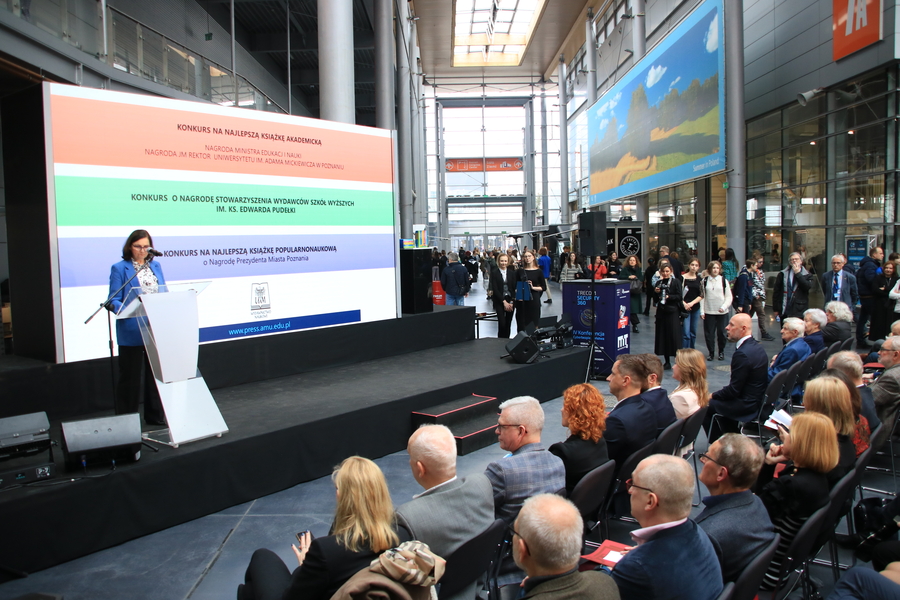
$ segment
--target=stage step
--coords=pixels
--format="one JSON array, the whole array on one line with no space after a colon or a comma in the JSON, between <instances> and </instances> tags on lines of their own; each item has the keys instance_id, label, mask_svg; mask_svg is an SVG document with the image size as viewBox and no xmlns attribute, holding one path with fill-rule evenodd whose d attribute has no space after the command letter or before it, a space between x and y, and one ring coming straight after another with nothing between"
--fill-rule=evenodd
<instances>
[{"instance_id":1,"label":"stage step","mask_svg":"<svg viewBox=\"0 0 900 600\"><path fill-rule=\"evenodd\" d=\"M414 430L423 424L440 424L449 427L456 438L458 455L464 455L493 444L496 440L495 431L500 401L494 397L474 394L425 409L412 412L412 426Z\"/></svg>"}]
</instances>

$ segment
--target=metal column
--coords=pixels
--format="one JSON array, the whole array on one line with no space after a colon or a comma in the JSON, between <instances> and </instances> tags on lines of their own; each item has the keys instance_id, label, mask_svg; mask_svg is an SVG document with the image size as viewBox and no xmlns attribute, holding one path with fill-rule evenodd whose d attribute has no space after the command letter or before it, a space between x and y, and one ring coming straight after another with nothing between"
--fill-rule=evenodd
<instances>
[{"instance_id":1,"label":"metal column","mask_svg":"<svg viewBox=\"0 0 900 600\"><path fill-rule=\"evenodd\" d=\"M570 224L571 220L570 207L568 193L568 153L567 130L567 106L565 57L562 53L559 58L558 77L559 99L559 136L560 158L560 223L564 225Z\"/></svg>"},{"instance_id":2,"label":"metal column","mask_svg":"<svg viewBox=\"0 0 900 600\"><path fill-rule=\"evenodd\" d=\"M532 231L536 224L535 174L533 100L524 104L525 116L524 140L525 158L525 199L523 207L523 221L522 226L524 231ZM536 236L532 234L529 247L534 249ZM549 224L544 221L544 225Z\"/></svg>"},{"instance_id":3,"label":"metal column","mask_svg":"<svg viewBox=\"0 0 900 600\"><path fill-rule=\"evenodd\" d=\"M235 27L235 0L230 0L230 29L231 39L230 43L231 57L231 63L234 91L234 106L238 106L239 90L239 84L236 72L236 50Z\"/></svg>"},{"instance_id":4,"label":"metal column","mask_svg":"<svg viewBox=\"0 0 900 600\"><path fill-rule=\"evenodd\" d=\"M729 170L726 203L727 245L735 250L737 260L742 263L746 255L746 161L744 105L744 54L743 31L743 4L741 0L726 0L724 7L725 74L726 120L726 165Z\"/></svg>"},{"instance_id":5,"label":"metal column","mask_svg":"<svg viewBox=\"0 0 900 600\"><path fill-rule=\"evenodd\" d=\"M320 92L320 118L345 123L356 124L355 107L353 11L353 0L318 0L317 6L318 22L318 45Z\"/></svg>"},{"instance_id":6,"label":"metal column","mask_svg":"<svg viewBox=\"0 0 900 600\"><path fill-rule=\"evenodd\" d=\"M407 2L398 2L397 7L396 34L397 86L396 98L398 107L397 120L398 183L401 238L413 238L412 167L411 140L411 118L410 61L408 41L410 35Z\"/></svg>"},{"instance_id":7,"label":"metal column","mask_svg":"<svg viewBox=\"0 0 900 600\"><path fill-rule=\"evenodd\" d=\"M586 38L585 47L585 57L586 55L585 67L587 71L586 85L587 89L587 107L593 106L597 99L597 53L596 40L593 25L593 11L589 8L587 13L587 17L585 23L585 34Z\"/></svg>"},{"instance_id":8,"label":"metal column","mask_svg":"<svg viewBox=\"0 0 900 600\"><path fill-rule=\"evenodd\" d=\"M632 0L632 25L633 65L642 58L646 52L646 35L645 0Z\"/></svg>"},{"instance_id":9,"label":"metal column","mask_svg":"<svg viewBox=\"0 0 900 600\"><path fill-rule=\"evenodd\" d=\"M542 174L542 212L544 216L544 222L549 225L549 186L548 149L547 126L547 118L546 95L545 85L542 81L541 90L541 122L540 126L541 136L541 152L542 158L541 162Z\"/></svg>"},{"instance_id":10,"label":"metal column","mask_svg":"<svg viewBox=\"0 0 900 600\"><path fill-rule=\"evenodd\" d=\"M394 97L394 50L393 27L393 0L375 0L374 7L375 19L374 28L375 64L375 92L376 114L376 127L387 129L394 129L395 102Z\"/></svg>"}]
</instances>

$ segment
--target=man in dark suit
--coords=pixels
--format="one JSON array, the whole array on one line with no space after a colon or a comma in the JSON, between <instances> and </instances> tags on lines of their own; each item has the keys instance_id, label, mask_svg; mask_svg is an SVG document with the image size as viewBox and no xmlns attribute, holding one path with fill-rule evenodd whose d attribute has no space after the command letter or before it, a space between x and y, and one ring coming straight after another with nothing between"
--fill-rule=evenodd
<instances>
[{"instance_id":1,"label":"man in dark suit","mask_svg":"<svg viewBox=\"0 0 900 600\"><path fill-rule=\"evenodd\" d=\"M839 301L843 302L850 307L854 307L859 299L859 295L855 276L847 271L843 269L845 263L842 255L836 254L831 258L832 271L822 275L822 285L824 297L826 302L835 301Z\"/></svg>"},{"instance_id":2,"label":"man in dark suit","mask_svg":"<svg viewBox=\"0 0 900 600\"><path fill-rule=\"evenodd\" d=\"M878 379L872 384L871 389L873 395L878 416L882 423L892 424L900 406L900 337L892 336L885 340L879 352L879 361L886 369Z\"/></svg>"},{"instance_id":3,"label":"man in dark suit","mask_svg":"<svg viewBox=\"0 0 900 600\"><path fill-rule=\"evenodd\" d=\"M803 318L803 313L809 308L809 291L812 285L813 277L803 265L803 260L800 254L795 252L790 255L789 266L778 274L773 291L773 313L783 319L789 317Z\"/></svg>"},{"instance_id":4,"label":"man in dark suit","mask_svg":"<svg viewBox=\"0 0 900 600\"><path fill-rule=\"evenodd\" d=\"M658 356L654 354L639 354L647 368L647 377L642 384L641 398L654 410L656 417L657 434L661 433L664 429L676 421L677 417L667 392L660 384L664 373L663 365Z\"/></svg>"},{"instance_id":5,"label":"man in dark suit","mask_svg":"<svg viewBox=\"0 0 900 600\"><path fill-rule=\"evenodd\" d=\"M684 267L680 260L671 256L669 253L669 249L666 245L659 248L659 259L660 261L664 259L668 260L672 269L674 276L680 280L684 271Z\"/></svg>"},{"instance_id":6,"label":"man in dark suit","mask_svg":"<svg viewBox=\"0 0 900 600\"><path fill-rule=\"evenodd\" d=\"M698 477L711 494L703 499L704 509L694 520L708 534L719 558L724 582L735 581L754 558L771 543L776 533L763 503L750 489L756 480L764 460L763 452L754 440L738 434L730 433L724 435L712 444L705 454L699 455L703 467Z\"/></svg>"},{"instance_id":7,"label":"man in dark suit","mask_svg":"<svg viewBox=\"0 0 900 600\"><path fill-rule=\"evenodd\" d=\"M868 348L869 344L865 341L867 324L874 308L874 279L881 271L881 262L885 256L883 248L876 247L869 250L869 255L861 260L856 274L860 303L860 309L857 323L856 336L858 349Z\"/></svg>"},{"instance_id":8,"label":"man in dark suit","mask_svg":"<svg viewBox=\"0 0 900 600\"><path fill-rule=\"evenodd\" d=\"M676 597L694 600L716 600L723 589L722 572L713 546L707 534L693 521L689 519L694 491L694 472L687 462L679 457L658 454L643 460L634 471L629 490L632 515L642 527L630 534L638 543L617 564L612 572L622 600L651 600Z\"/></svg>"},{"instance_id":9,"label":"man in dark suit","mask_svg":"<svg viewBox=\"0 0 900 600\"><path fill-rule=\"evenodd\" d=\"M442 425L425 425L414 432L408 442L409 463L414 479L425 491L396 509L398 525L410 532L410 539L418 540L426 543L434 553L447 559L464 543L486 530L494 522L494 505L491 483L483 473L476 473L462 479L456 477L457 448L455 440L450 430ZM472 598L475 593L475 581L467 589L460 593L459 598Z\"/></svg>"},{"instance_id":10,"label":"man in dark suit","mask_svg":"<svg viewBox=\"0 0 900 600\"><path fill-rule=\"evenodd\" d=\"M579 572L578 567L582 546L583 524L579 511L570 501L553 494L540 494L529 499L525 502L513 527L515 534L512 539L513 556L516 563L527 575L522 585L522 599L556 599L619 600L619 594L615 582L605 573L594 571Z\"/></svg>"},{"instance_id":11,"label":"man in dark suit","mask_svg":"<svg viewBox=\"0 0 900 600\"><path fill-rule=\"evenodd\" d=\"M739 432L739 422L745 422L756 418L764 401L768 382L767 372L768 358L765 351L759 343L752 338L752 321L747 314L740 313L733 316L726 328L728 339L736 343L736 349L732 357L730 381L728 385L710 395L710 406L704 426L708 434L710 442L715 441L725 431ZM721 415L716 421L719 426L711 430L712 417L716 414Z\"/></svg>"},{"instance_id":12,"label":"man in dark suit","mask_svg":"<svg viewBox=\"0 0 900 600\"><path fill-rule=\"evenodd\" d=\"M655 440L657 434L656 415L652 407L646 403L640 394L643 383L647 378L647 367L639 355L624 354L618 357L608 378L610 392L616 397L618 402L606 418L606 429L603 436L606 441L610 459L615 460L617 469L621 467L625 460L632 454Z\"/></svg>"}]
</instances>

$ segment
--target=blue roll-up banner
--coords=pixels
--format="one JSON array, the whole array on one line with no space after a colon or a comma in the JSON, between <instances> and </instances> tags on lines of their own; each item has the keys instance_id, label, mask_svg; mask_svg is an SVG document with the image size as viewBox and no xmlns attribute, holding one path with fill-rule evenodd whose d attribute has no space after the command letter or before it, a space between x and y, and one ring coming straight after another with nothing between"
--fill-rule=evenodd
<instances>
[{"instance_id":1,"label":"blue roll-up banner","mask_svg":"<svg viewBox=\"0 0 900 600\"><path fill-rule=\"evenodd\" d=\"M631 321L630 316L630 284L626 281L611 279L606 279L593 282L589 280L579 280L563 283L563 312L569 314L574 328L574 345L586 347L591 343L591 323L594 319L594 339L596 346L594 357L594 375L606 375L610 373L617 356L630 352Z\"/></svg>"}]
</instances>

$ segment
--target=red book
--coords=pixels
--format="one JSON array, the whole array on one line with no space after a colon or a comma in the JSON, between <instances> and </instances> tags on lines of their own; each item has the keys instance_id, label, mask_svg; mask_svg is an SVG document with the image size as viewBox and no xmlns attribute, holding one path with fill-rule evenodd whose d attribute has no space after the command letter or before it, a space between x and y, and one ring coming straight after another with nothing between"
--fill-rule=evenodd
<instances>
[{"instance_id":1,"label":"red book","mask_svg":"<svg viewBox=\"0 0 900 600\"><path fill-rule=\"evenodd\" d=\"M610 567L614 567L621 558L624 553L632 547L628 545L617 542L607 539L592 553L582 556L582 558L593 563Z\"/></svg>"}]
</instances>

